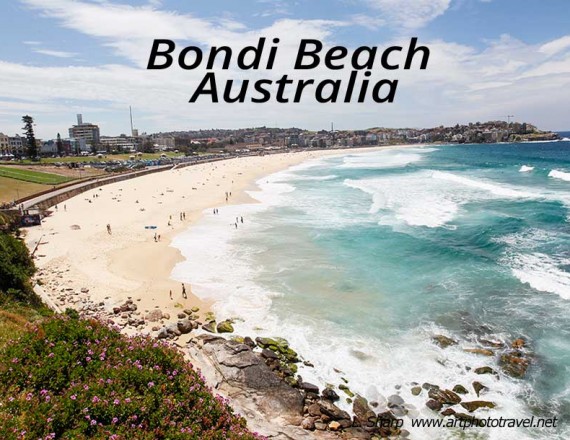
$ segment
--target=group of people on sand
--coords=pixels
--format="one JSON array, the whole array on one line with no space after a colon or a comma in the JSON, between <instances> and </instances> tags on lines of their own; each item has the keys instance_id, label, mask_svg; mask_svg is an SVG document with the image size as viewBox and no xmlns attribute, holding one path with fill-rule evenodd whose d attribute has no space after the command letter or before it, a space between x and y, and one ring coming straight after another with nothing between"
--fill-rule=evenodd
<instances>
[{"instance_id":1,"label":"group of people on sand","mask_svg":"<svg viewBox=\"0 0 570 440\"><path fill-rule=\"evenodd\" d=\"M189 298L187 296L185 285L184 283L181 284L182 288L182 297L185 299ZM169 292L169 294L171 301L173 298L173 294L171 289Z\"/></svg>"}]
</instances>

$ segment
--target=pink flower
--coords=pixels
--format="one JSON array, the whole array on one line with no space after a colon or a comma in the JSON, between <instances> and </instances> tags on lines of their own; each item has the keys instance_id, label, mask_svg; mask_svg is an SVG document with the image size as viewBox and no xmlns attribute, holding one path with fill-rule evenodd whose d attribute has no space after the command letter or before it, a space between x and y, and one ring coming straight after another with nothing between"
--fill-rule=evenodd
<instances>
[{"instance_id":1,"label":"pink flower","mask_svg":"<svg viewBox=\"0 0 570 440\"><path fill-rule=\"evenodd\" d=\"M74 394L75 395L71 395L70 398L72 400L76 400L77 396Z\"/></svg>"},{"instance_id":2,"label":"pink flower","mask_svg":"<svg viewBox=\"0 0 570 440\"><path fill-rule=\"evenodd\" d=\"M92 399L93 404L94 403L97 403L101 400L96 396L95 395Z\"/></svg>"},{"instance_id":3,"label":"pink flower","mask_svg":"<svg viewBox=\"0 0 570 440\"><path fill-rule=\"evenodd\" d=\"M120 404L120 400L119 399L115 399L113 403L115 404L113 405L118 405Z\"/></svg>"}]
</instances>

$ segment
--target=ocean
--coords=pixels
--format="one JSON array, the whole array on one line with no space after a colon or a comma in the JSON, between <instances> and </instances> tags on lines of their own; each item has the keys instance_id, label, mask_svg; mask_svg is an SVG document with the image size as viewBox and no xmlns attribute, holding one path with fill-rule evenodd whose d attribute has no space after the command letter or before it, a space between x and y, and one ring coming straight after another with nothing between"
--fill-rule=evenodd
<instances>
[{"instance_id":1,"label":"ocean","mask_svg":"<svg viewBox=\"0 0 570 440\"><path fill-rule=\"evenodd\" d=\"M194 294L215 300L214 310L219 318L235 318L237 334L253 336L282 336L315 368L300 365L299 372L303 379L318 385L347 383L351 390L384 407L391 394L403 397L408 411L404 427L412 432L411 438L464 438L483 439L570 438L570 165L570 141L534 143L419 147L340 155L310 161L258 180L259 190L250 193L260 203L221 207L218 217L207 211L201 221L173 241L187 260L175 266L173 278L192 284ZM427 392L414 396L409 389L426 382L450 389L459 383L471 391L463 400L487 400L498 404L494 410L479 410L475 416L501 418L558 417L558 428L487 428L459 429L411 428L411 417L437 418L437 414L426 407ZM481 346L481 339L510 343L517 338L525 338L532 362L524 378L475 374L474 369L487 365L500 372L499 356L487 357L462 350ZM443 349L432 342L433 335L447 335L459 344ZM476 380L490 389L478 399L471 388ZM342 391L341 407L351 409ZM234 228L235 218L243 216L245 221Z\"/></svg>"}]
</instances>

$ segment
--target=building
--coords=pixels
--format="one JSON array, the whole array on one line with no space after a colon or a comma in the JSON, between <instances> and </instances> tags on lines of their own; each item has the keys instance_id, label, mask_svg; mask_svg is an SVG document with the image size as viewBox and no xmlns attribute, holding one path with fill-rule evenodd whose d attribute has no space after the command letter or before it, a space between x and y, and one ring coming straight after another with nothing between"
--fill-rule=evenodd
<instances>
[{"instance_id":1,"label":"building","mask_svg":"<svg viewBox=\"0 0 570 440\"><path fill-rule=\"evenodd\" d=\"M73 125L69 130L69 138L78 141L84 141L86 148L90 148L99 144L100 142L100 130L98 125L89 123L84 123L81 114L77 114L77 125ZM81 146L84 143L80 142Z\"/></svg>"},{"instance_id":2,"label":"building","mask_svg":"<svg viewBox=\"0 0 570 440\"><path fill-rule=\"evenodd\" d=\"M101 137L100 142L104 149L109 152L136 151L138 146L138 138L133 136L127 136L123 134L115 137Z\"/></svg>"},{"instance_id":3,"label":"building","mask_svg":"<svg viewBox=\"0 0 570 440\"><path fill-rule=\"evenodd\" d=\"M27 146L27 138L17 135L9 138L9 148L11 152L14 156L20 156L25 155L25 151Z\"/></svg>"},{"instance_id":4,"label":"building","mask_svg":"<svg viewBox=\"0 0 570 440\"><path fill-rule=\"evenodd\" d=\"M0 133L0 155L2 156L6 156L10 154L12 154L11 151L9 141L9 136L6 135L2 133Z\"/></svg>"}]
</instances>

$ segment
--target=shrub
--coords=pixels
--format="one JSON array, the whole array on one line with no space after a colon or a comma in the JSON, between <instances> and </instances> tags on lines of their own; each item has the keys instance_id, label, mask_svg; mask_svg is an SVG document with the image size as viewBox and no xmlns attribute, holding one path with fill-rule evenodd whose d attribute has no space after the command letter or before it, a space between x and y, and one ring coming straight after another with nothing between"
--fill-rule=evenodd
<instances>
[{"instance_id":1,"label":"shrub","mask_svg":"<svg viewBox=\"0 0 570 440\"><path fill-rule=\"evenodd\" d=\"M182 356L179 352L163 343L144 337L127 337L97 321L82 320L68 314L48 319L26 331L18 340L6 345L0 354L0 439L82 439L87 438L120 440L191 439L201 440L216 439L255 439L261 437L248 431L244 418L235 415L225 400L218 396L214 397L204 383L203 379Z\"/></svg>"},{"instance_id":2,"label":"shrub","mask_svg":"<svg viewBox=\"0 0 570 440\"><path fill-rule=\"evenodd\" d=\"M30 283L29 278L35 271L35 267L27 249L24 243L11 235L0 231L0 304L8 300L14 300L32 305L38 305L42 303L32 290Z\"/></svg>"}]
</instances>

